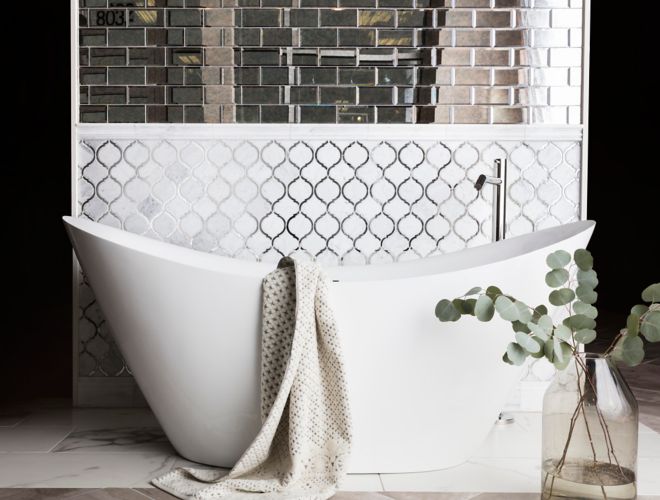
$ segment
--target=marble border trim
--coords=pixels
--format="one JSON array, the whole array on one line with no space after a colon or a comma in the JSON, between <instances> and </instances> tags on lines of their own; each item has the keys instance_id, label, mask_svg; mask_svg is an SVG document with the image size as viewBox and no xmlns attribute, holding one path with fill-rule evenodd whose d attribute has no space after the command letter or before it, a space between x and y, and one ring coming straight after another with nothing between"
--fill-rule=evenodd
<instances>
[{"instance_id":1,"label":"marble border trim","mask_svg":"<svg viewBox=\"0 0 660 500\"><path fill-rule=\"evenodd\" d=\"M551 141L582 141L583 127L579 125L392 125L375 124L370 126L348 124L344 125L330 124L280 124L276 125L230 124L189 124L183 125L129 124L77 124L78 139L96 138L131 139L138 137L142 139L233 139L250 140L254 139L277 140L289 139L294 140L334 139L387 140L403 140L413 138L417 140L454 140L477 141L481 140L496 141L512 140L519 141L534 140Z\"/></svg>"}]
</instances>

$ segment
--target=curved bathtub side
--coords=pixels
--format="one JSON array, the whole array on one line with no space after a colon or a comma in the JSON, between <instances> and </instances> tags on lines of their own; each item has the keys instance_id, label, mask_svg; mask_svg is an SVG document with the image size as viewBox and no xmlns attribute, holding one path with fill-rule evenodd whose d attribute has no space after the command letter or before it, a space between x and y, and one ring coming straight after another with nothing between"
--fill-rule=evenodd
<instances>
[{"instance_id":1,"label":"curved bathtub side","mask_svg":"<svg viewBox=\"0 0 660 500\"><path fill-rule=\"evenodd\" d=\"M333 298L346 358L354 436L350 472L411 472L437 469L456 465L470 458L484 441L520 377L521 368L503 364L501 357L513 335L510 324L497 319L485 324L469 317L454 323L440 323L433 314L438 300L462 295L473 286L498 285L503 290L532 304L546 303L549 290L544 281L547 253L560 248L571 251L587 245L591 232L587 230L578 235L515 258L486 266L424 277L375 283L359 282L335 283Z\"/></svg>"},{"instance_id":2,"label":"curved bathtub side","mask_svg":"<svg viewBox=\"0 0 660 500\"><path fill-rule=\"evenodd\" d=\"M436 469L455 465L470 457L485 438L519 376L519 369L502 363L500 356L513 336L509 325L499 320L484 324L469 318L456 323L439 323L432 312L440 298L460 296L473 286L493 284L531 304L546 302L548 290L543 280L546 254L560 247L570 251L587 245L593 225L567 238L547 245L524 238L509 239L508 246L518 244L516 258L494 258L490 264L422 276L372 280L341 280L330 287L346 360L354 435L351 472L406 472ZM129 247L74 226L69 229L77 253L123 353L149 403L176 449L185 457L202 463L231 467L259 430L259 403L260 301L261 279L273 265L248 263L248 272L230 272L225 258L220 269L205 264L216 257L186 250L184 259L161 256L161 242L155 252L141 250L138 236L128 234ZM499 245L491 245L490 252L497 252ZM205 263L195 262L197 254Z\"/></svg>"},{"instance_id":3,"label":"curved bathtub side","mask_svg":"<svg viewBox=\"0 0 660 500\"><path fill-rule=\"evenodd\" d=\"M173 445L183 456L209 464L230 467L255 436L260 426L259 400L260 304L261 277L213 273L205 269L154 256L98 237L72 225L68 229L76 252L119 347L149 404Z\"/></svg>"}]
</instances>

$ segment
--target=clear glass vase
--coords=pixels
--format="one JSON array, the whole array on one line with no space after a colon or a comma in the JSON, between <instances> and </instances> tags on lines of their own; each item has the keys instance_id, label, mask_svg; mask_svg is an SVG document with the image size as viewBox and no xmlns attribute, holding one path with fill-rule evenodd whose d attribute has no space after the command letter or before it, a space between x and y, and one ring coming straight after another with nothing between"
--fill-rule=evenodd
<instances>
[{"instance_id":1,"label":"clear glass vase","mask_svg":"<svg viewBox=\"0 0 660 500\"><path fill-rule=\"evenodd\" d=\"M542 456L542 499L596 499L619 500L636 498L636 477L638 430L638 405L629 387L611 360L598 354L584 353L575 356L564 370L558 372L545 394L543 403Z\"/></svg>"}]
</instances>

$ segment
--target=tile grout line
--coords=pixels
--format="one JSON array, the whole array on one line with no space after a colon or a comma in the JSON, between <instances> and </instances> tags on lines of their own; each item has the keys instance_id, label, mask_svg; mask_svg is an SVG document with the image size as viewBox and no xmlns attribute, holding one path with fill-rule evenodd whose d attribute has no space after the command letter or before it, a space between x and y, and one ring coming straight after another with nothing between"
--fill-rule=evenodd
<instances>
[{"instance_id":1,"label":"tile grout line","mask_svg":"<svg viewBox=\"0 0 660 500\"><path fill-rule=\"evenodd\" d=\"M72 426L68 433L61 439L56 443L47 451L44 453L53 453L53 450L71 435L75 429L75 426Z\"/></svg>"}]
</instances>

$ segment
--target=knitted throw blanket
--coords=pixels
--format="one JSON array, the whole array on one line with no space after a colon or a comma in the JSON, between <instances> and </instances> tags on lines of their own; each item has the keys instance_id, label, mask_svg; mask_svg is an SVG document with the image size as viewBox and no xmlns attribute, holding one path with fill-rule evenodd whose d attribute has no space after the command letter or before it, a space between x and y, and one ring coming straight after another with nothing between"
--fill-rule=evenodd
<instances>
[{"instance_id":1,"label":"knitted throw blanket","mask_svg":"<svg viewBox=\"0 0 660 500\"><path fill-rule=\"evenodd\" d=\"M327 297L327 281L316 264L283 258L276 269L263 280L261 401L262 427L257 436L230 472L185 468L179 468L152 481L155 486L183 499L275 499L324 500L335 494L338 481L344 475L351 442L351 428L344 368L336 327Z\"/></svg>"}]
</instances>

